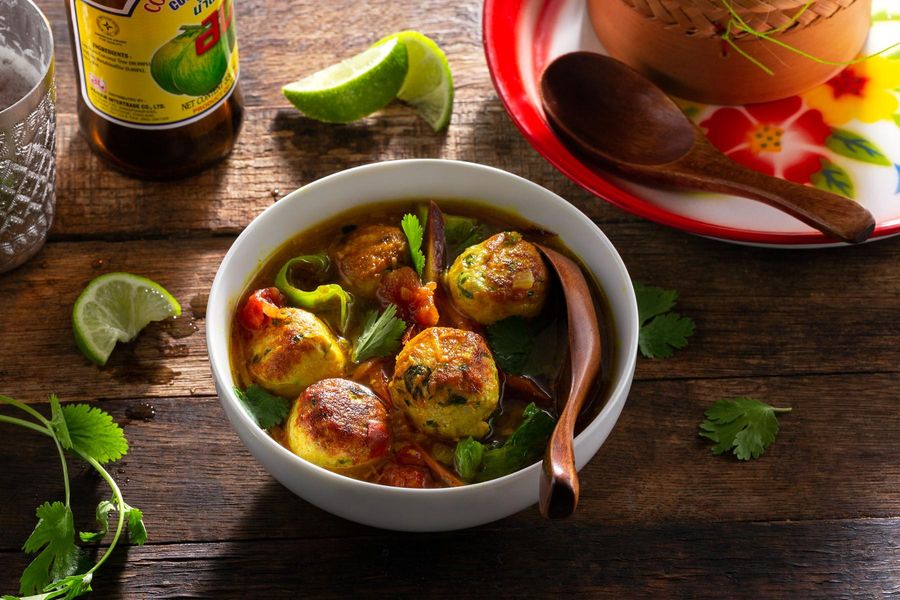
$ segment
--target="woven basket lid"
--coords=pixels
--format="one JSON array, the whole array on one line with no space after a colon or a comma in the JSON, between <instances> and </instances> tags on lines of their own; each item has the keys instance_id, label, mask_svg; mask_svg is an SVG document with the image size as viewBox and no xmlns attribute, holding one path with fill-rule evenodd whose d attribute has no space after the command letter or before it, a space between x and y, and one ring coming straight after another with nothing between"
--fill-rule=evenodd
<instances>
[{"instance_id":1,"label":"woven basket lid","mask_svg":"<svg viewBox=\"0 0 900 600\"><path fill-rule=\"evenodd\" d=\"M711 37L720 36L731 15L721 0L615 0L623 2L648 19L658 20L663 26L692 36ZM858 0L815 0L804 9L809 0L730 0L731 6L752 29L763 32L788 26L796 18L790 29L809 27L820 20L830 18L853 4ZM737 38L748 34L735 32Z\"/></svg>"}]
</instances>

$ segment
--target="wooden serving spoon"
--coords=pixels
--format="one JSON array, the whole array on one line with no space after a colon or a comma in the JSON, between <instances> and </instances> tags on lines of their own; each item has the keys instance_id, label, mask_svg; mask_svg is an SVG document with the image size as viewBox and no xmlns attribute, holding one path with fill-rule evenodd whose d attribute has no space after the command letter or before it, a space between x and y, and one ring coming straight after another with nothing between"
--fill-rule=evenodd
<instances>
[{"instance_id":1,"label":"wooden serving spoon","mask_svg":"<svg viewBox=\"0 0 900 600\"><path fill-rule=\"evenodd\" d=\"M589 286L580 267L572 260L556 251L539 244L535 244L551 265L559 278L566 302L571 380L570 387L558 421L549 441L543 461L539 503L541 514L548 518L562 518L571 515L577 505L579 493L579 484L573 449L575 424L600 369L601 349L599 325Z\"/></svg>"},{"instance_id":2,"label":"wooden serving spoon","mask_svg":"<svg viewBox=\"0 0 900 600\"><path fill-rule=\"evenodd\" d=\"M787 213L831 237L850 243L860 243L869 237L875 225L872 215L858 203L838 195L761 174L731 160L712 145L700 129L692 123L668 96L647 79L626 65L612 58L592 52L575 52L558 57L545 70L541 78L542 103L550 121L567 140L606 169L636 182L658 184L690 189L729 193L761 201Z\"/></svg>"}]
</instances>

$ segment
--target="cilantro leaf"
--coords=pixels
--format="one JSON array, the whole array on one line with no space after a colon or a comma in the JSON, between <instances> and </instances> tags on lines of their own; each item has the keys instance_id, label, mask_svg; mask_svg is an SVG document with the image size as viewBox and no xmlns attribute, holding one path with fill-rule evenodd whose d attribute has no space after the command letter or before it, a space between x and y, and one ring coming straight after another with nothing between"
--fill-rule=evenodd
<instances>
[{"instance_id":1,"label":"cilantro leaf","mask_svg":"<svg viewBox=\"0 0 900 600\"><path fill-rule=\"evenodd\" d=\"M716 456L731 450L741 461L759 457L774 441L779 428L776 413L789 413L792 408L776 408L757 400L745 396L731 399L721 399L705 411L706 419L701 423L699 435L716 443L711 449Z\"/></svg>"},{"instance_id":2,"label":"cilantro leaf","mask_svg":"<svg viewBox=\"0 0 900 600\"><path fill-rule=\"evenodd\" d=\"M400 346L402 336L406 329L406 322L396 317L396 306L391 304L379 315L374 311L368 313L363 329L354 346L351 356L352 362L359 363L371 358L387 356L397 351Z\"/></svg>"},{"instance_id":3,"label":"cilantro leaf","mask_svg":"<svg viewBox=\"0 0 900 600\"><path fill-rule=\"evenodd\" d=\"M108 413L98 408L85 404L68 404L61 407L61 411L71 440L72 448L85 455L93 458L102 464L117 460L126 454L128 450L128 444L123 432Z\"/></svg>"},{"instance_id":4,"label":"cilantro leaf","mask_svg":"<svg viewBox=\"0 0 900 600\"><path fill-rule=\"evenodd\" d=\"M57 438L64 449L71 449L73 445L61 407L58 397L52 393L49 398L51 409L51 417L50 424L56 434Z\"/></svg>"},{"instance_id":5,"label":"cilantro leaf","mask_svg":"<svg viewBox=\"0 0 900 600\"><path fill-rule=\"evenodd\" d=\"M138 545L142 545L146 542L148 535L143 520L143 514L141 510L137 508L126 505L126 517L128 525L129 534L129 538L132 543Z\"/></svg>"},{"instance_id":6,"label":"cilantro leaf","mask_svg":"<svg viewBox=\"0 0 900 600\"><path fill-rule=\"evenodd\" d=\"M425 257L421 249L424 236L424 229L418 217L411 213L406 213L401 220L401 228L407 238L412 262L420 278L422 277L425 263Z\"/></svg>"},{"instance_id":7,"label":"cilantro leaf","mask_svg":"<svg viewBox=\"0 0 900 600\"><path fill-rule=\"evenodd\" d=\"M473 481L482 464L485 450L485 445L471 437L467 437L459 440L454 451L453 463L457 472L464 481Z\"/></svg>"},{"instance_id":8,"label":"cilantro leaf","mask_svg":"<svg viewBox=\"0 0 900 600\"><path fill-rule=\"evenodd\" d=\"M648 286L634 281L634 288L638 306L640 324L639 341L639 348L642 355L648 358L667 358L672 356L675 349L685 348L688 338L694 333L695 325L693 320L670 311L675 305L678 296L677 291Z\"/></svg>"},{"instance_id":9,"label":"cilantro leaf","mask_svg":"<svg viewBox=\"0 0 900 600\"><path fill-rule=\"evenodd\" d=\"M20 594L35 594L41 591L52 582L72 575L77 568L80 552L74 542L74 520L70 508L60 501L51 503L45 502L36 509L36 515L39 520L33 531L23 546L23 550L30 554L39 553L24 571L20 579Z\"/></svg>"},{"instance_id":10,"label":"cilantro leaf","mask_svg":"<svg viewBox=\"0 0 900 600\"><path fill-rule=\"evenodd\" d=\"M101 541L109 531L109 513L117 509L115 503L111 500L104 500L99 503L96 510L96 519L100 527L97 532L79 532L79 536L82 542L93 543ZM125 507L125 516L129 533L129 537L131 542L138 545L142 545L146 542L147 534L145 527L142 520L142 511L126 504Z\"/></svg>"},{"instance_id":11,"label":"cilantro leaf","mask_svg":"<svg viewBox=\"0 0 900 600\"><path fill-rule=\"evenodd\" d=\"M536 334L533 323L519 316L513 316L493 323L486 328L487 339L497 365L504 371L512 374L521 375L531 352Z\"/></svg>"},{"instance_id":12,"label":"cilantro leaf","mask_svg":"<svg viewBox=\"0 0 900 600\"><path fill-rule=\"evenodd\" d=\"M519 316L512 316L489 325L486 329L487 341L498 367L508 374L536 376L553 374L559 367L559 363L564 353L559 351L559 320L554 318L552 309L533 319L525 319Z\"/></svg>"},{"instance_id":13,"label":"cilantro leaf","mask_svg":"<svg viewBox=\"0 0 900 600\"><path fill-rule=\"evenodd\" d=\"M102 541L109 529L109 513L115 509L115 504L109 500L103 500L98 505L95 512L95 517L100 527L97 532L79 532L79 537L82 542L91 543Z\"/></svg>"},{"instance_id":14,"label":"cilantro leaf","mask_svg":"<svg viewBox=\"0 0 900 600\"><path fill-rule=\"evenodd\" d=\"M649 323L641 328L639 335L639 347L642 354L648 358L667 358L672 356L675 349L684 348L687 344L687 338L693 334L695 326L692 319L680 316L674 312L654 317Z\"/></svg>"},{"instance_id":15,"label":"cilantro leaf","mask_svg":"<svg viewBox=\"0 0 900 600\"><path fill-rule=\"evenodd\" d=\"M290 406L287 400L279 396L272 395L256 384L252 384L244 391L234 386L235 393L249 414L261 428L268 429L281 423L287 416Z\"/></svg>"},{"instance_id":16,"label":"cilantro leaf","mask_svg":"<svg viewBox=\"0 0 900 600\"><path fill-rule=\"evenodd\" d=\"M675 305L678 295L675 290L667 290L659 287L649 286L634 281L634 289L637 301L640 322L642 326L650 319L655 316L663 314L670 311Z\"/></svg>"},{"instance_id":17,"label":"cilantro leaf","mask_svg":"<svg viewBox=\"0 0 900 600\"><path fill-rule=\"evenodd\" d=\"M555 426L555 418L531 402L523 411L523 420L509 438L503 442L489 447L470 437L461 439L454 450L454 466L461 477L467 481L485 481L498 478L526 467L536 461L544 451Z\"/></svg>"},{"instance_id":18,"label":"cilantro leaf","mask_svg":"<svg viewBox=\"0 0 900 600\"><path fill-rule=\"evenodd\" d=\"M478 481L485 481L501 477L526 467L538 460L545 450L554 429L556 421L549 413L537 407L534 403L530 403L523 412L523 421L506 441L499 448L490 448L484 453L482 470L478 477Z\"/></svg>"},{"instance_id":19,"label":"cilantro leaf","mask_svg":"<svg viewBox=\"0 0 900 600\"><path fill-rule=\"evenodd\" d=\"M93 574L89 573L74 575L54 582L45 587L42 594L14 600L50 600L60 598L64 600L71 600L79 596L92 591L91 584Z\"/></svg>"}]
</instances>

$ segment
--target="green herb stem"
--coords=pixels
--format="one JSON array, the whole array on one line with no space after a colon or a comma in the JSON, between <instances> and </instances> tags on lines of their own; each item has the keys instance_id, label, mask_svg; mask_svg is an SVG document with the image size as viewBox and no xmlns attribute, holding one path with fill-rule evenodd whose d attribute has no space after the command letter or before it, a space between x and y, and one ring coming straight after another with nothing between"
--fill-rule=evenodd
<instances>
[{"instance_id":1,"label":"green herb stem","mask_svg":"<svg viewBox=\"0 0 900 600\"><path fill-rule=\"evenodd\" d=\"M24 547L31 553L43 548L40 554L23 573L20 579L20 589L44 591L28 597L47 600L60 597L73 598L89 591L92 576L106 561L120 540L127 517L132 533L139 531L139 535L132 535L132 540L139 545L146 541L146 532L139 509L128 506L117 483L101 463L118 459L127 452L127 442L122 431L109 414L87 405L60 408L56 398L51 395L52 420L48 420L29 406L5 396L0 396L0 404L9 404L34 417L39 423L0 414L0 422L22 427L48 436L54 441L61 462L65 489L65 513L60 511L62 502L44 503L37 510L39 521ZM97 471L111 489L119 515L113 538L102 557L84 574L61 577L44 555L49 551L52 561L73 560L78 551L75 541L70 504L70 482L65 450L81 458ZM108 513L113 507L109 501L103 501L98 509L97 518L103 528L99 533L82 535L82 541L98 541L108 533ZM107 505L102 515L99 509Z\"/></svg>"},{"instance_id":2,"label":"green herb stem","mask_svg":"<svg viewBox=\"0 0 900 600\"><path fill-rule=\"evenodd\" d=\"M29 414L49 429L51 423L46 418L37 411L24 403L7 396L0 395L0 402L7 403Z\"/></svg>"},{"instance_id":3,"label":"green herb stem","mask_svg":"<svg viewBox=\"0 0 900 600\"><path fill-rule=\"evenodd\" d=\"M51 437L53 437L49 429L37 424L21 419L0 415L0 422L4 422L24 427Z\"/></svg>"},{"instance_id":4,"label":"green herb stem","mask_svg":"<svg viewBox=\"0 0 900 600\"><path fill-rule=\"evenodd\" d=\"M84 574L89 576L98 569L108 558L117 544L124 526L125 514L125 503L120 488L105 468L100 465L98 461L76 449L75 452L95 469L108 484L112 491L116 500L118 515L118 521L114 535L106 551L93 567Z\"/></svg>"},{"instance_id":5,"label":"green herb stem","mask_svg":"<svg viewBox=\"0 0 900 600\"><path fill-rule=\"evenodd\" d=\"M50 435L57 449L60 458L63 475L64 485L64 494L66 507L70 507L70 484L66 460L64 450L57 436L53 433L51 428Z\"/></svg>"},{"instance_id":6,"label":"green herb stem","mask_svg":"<svg viewBox=\"0 0 900 600\"><path fill-rule=\"evenodd\" d=\"M784 408L780 408L772 407L773 412L778 413L788 413L792 411L792 407Z\"/></svg>"}]
</instances>

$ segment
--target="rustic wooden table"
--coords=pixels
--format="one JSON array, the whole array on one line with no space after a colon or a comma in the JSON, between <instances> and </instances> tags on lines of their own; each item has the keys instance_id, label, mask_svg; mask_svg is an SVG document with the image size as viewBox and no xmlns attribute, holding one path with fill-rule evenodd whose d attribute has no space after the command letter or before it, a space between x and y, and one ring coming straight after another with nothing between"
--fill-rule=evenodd
<instances>
[{"instance_id":1,"label":"rustic wooden table","mask_svg":"<svg viewBox=\"0 0 900 600\"><path fill-rule=\"evenodd\" d=\"M825 251L783 251L740 247L695 237L637 219L585 193L554 170L520 137L494 93L481 51L481 3L240 0L237 5L246 119L237 147L227 162L194 177L174 183L149 183L120 176L91 154L77 129L72 61L63 0L41 0L58 41L58 212L49 243L29 264L0 278L0 392L31 402L44 411L51 391L66 401L93 401L121 422L133 449L114 471L129 502L144 509L150 542L118 553L95 579L95 598L241 598L363 595L464 597L478 595L626 597L875 597L900 593L900 239ZM696 319L697 331L688 347L669 360L639 359L633 390L613 434L584 472L579 513L564 522L546 522L533 507L505 520L465 532L413 536L371 529L331 516L295 497L258 466L233 433L216 399L204 344L205 298L216 268L235 236L253 217L285 193L324 175L363 163L407 157L445 157L485 163L517 173L561 194L595 220L618 248L635 280L680 290L679 311ZM436 135L410 111L398 106L350 127L319 124L301 117L280 97L280 85L357 51L385 33L412 27L434 36L448 53L458 86L453 122L447 135ZM93 367L76 349L70 327L71 304L89 279L112 269L139 273L161 282L181 301L189 318L178 327L151 326L130 346L116 350L107 368ZM55 457L40 436L4 427L0 456L0 592L14 592L25 561L20 546L33 528L36 504L63 494ZM760 460L747 463L712 455L696 433L704 408L718 398L746 394L792 408L775 443ZM74 474L76 524L89 527L102 484L77 465ZM156 417L141 421L148 404Z\"/></svg>"}]
</instances>

